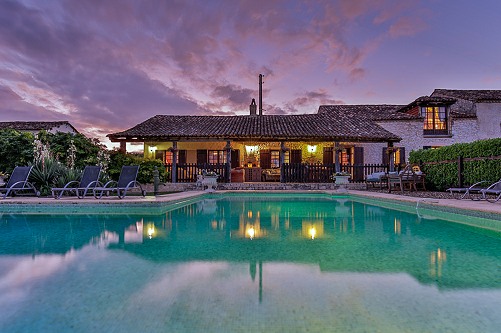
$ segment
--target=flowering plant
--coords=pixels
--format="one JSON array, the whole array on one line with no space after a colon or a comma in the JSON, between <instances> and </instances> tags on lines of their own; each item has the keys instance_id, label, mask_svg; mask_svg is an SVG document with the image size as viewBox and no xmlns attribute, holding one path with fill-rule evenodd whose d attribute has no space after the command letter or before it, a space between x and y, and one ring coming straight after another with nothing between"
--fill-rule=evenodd
<instances>
[{"instance_id":1,"label":"flowering plant","mask_svg":"<svg viewBox=\"0 0 501 333\"><path fill-rule=\"evenodd\" d=\"M338 176L351 176L351 174L346 172L336 172L332 174L330 178L332 179L330 180L336 180L334 179Z\"/></svg>"},{"instance_id":2,"label":"flowering plant","mask_svg":"<svg viewBox=\"0 0 501 333\"><path fill-rule=\"evenodd\" d=\"M217 177L219 176L216 172L209 170L203 170L202 174L205 176L213 177Z\"/></svg>"}]
</instances>

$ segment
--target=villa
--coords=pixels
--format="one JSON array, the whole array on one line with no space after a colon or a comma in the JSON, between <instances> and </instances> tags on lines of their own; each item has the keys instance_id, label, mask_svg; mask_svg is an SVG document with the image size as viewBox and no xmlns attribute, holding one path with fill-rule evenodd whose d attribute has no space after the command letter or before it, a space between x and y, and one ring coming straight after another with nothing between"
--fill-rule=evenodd
<instances>
[{"instance_id":1,"label":"villa","mask_svg":"<svg viewBox=\"0 0 501 333\"><path fill-rule=\"evenodd\" d=\"M431 148L501 136L501 90L455 90L437 89L429 96L422 96L407 105L322 105L316 114L292 115L267 115L257 114L254 99L250 106L250 114L242 116L191 116L157 115L125 131L107 135L112 142L120 142L123 151L127 142L144 142L144 156L161 159L170 172L172 182L193 182L201 169L210 169L219 173L225 182L256 181L305 182L328 182L333 172L342 170L351 174L352 180L361 181L369 173L377 169L393 170L395 166L406 162L408 151Z\"/></svg>"}]
</instances>

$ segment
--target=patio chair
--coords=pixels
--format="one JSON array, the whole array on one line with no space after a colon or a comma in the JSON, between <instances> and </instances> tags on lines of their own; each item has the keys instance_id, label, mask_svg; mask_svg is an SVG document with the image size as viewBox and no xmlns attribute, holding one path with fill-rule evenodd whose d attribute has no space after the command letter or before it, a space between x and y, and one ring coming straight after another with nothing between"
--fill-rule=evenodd
<instances>
[{"instance_id":1,"label":"patio chair","mask_svg":"<svg viewBox=\"0 0 501 333\"><path fill-rule=\"evenodd\" d=\"M123 166L119 177L118 182L113 180L108 182L102 187L97 187L93 188L93 191L95 198L101 199L104 194L108 195L113 192L116 192L119 199L123 199L127 194L128 191L135 189L139 189L143 197L147 196L146 195L146 191L142 187L140 183L136 181L137 176L139 168L139 166Z\"/></svg>"},{"instance_id":2,"label":"patio chair","mask_svg":"<svg viewBox=\"0 0 501 333\"><path fill-rule=\"evenodd\" d=\"M416 176L412 169L410 164L397 174L388 173L388 190L391 194L392 189L399 187L403 194L405 187L408 187L410 192L411 190L417 191L416 182L415 183Z\"/></svg>"},{"instance_id":3,"label":"patio chair","mask_svg":"<svg viewBox=\"0 0 501 333\"><path fill-rule=\"evenodd\" d=\"M482 198L485 199L490 202L497 202L501 197L501 178L499 181L492 184L488 187L479 191L482 193ZM490 199L487 195L494 195L495 197L494 199Z\"/></svg>"},{"instance_id":4,"label":"patio chair","mask_svg":"<svg viewBox=\"0 0 501 333\"><path fill-rule=\"evenodd\" d=\"M10 194L15 195L19 192L24 191L33 191L36 196L40 196L40 192L36 190L36 189L28 180L30 174L33 166L16 166L13 171L5 187L6 188L0 188L0 194L4 194L3 195L4 200Z\"/></svg>"},{"instance_id":5,"label":"patio chair","mask_svg":"<svg viewBox=\"0 0 501 333\"><path fill-rule=\"evenodd\" d=\"M80 199L84 198L90 190L98 186L102 186L103 185L99 182L99 178L101 170L101 166L86 166L83 171L80 181L71 181L67 183L64 187L60 188L52 188L52 196L56 199L60 199L64 193L68 192L73 193Z\"/></svg>"},{"instance_id":6,"label":"patio chair","mask_svg":"<svg viewBox=\"0 0 501 333\"><path fill-rule=\"evenodd\" d=\"M482 199L485 196L482 194L482 190L487 190L488 187L483 186L482 184L491 183L488 181L480 181L468 187L449 188L445 191L449 191L452 196L455 192L462 196L460 196L455 199L461 200L466 198L474 200L475 198L471 196L473 195L471 194L477 194L482 195ZM501 178L500 180L497 182L501 182Z\"/></svg>"}]
</instances>

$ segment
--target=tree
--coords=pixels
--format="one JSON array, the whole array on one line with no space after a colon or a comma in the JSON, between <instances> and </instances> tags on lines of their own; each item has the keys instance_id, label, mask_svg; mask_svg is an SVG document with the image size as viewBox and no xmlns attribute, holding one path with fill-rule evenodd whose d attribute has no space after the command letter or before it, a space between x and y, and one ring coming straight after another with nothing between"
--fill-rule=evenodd
<instances>
[{"instance_id":1,"label":"tree","mask_svg":"<svg viewBox=\"0 0 501 333\"><path fill-rule=\"evenodd\" d=\"M11 129L2 129L0 132L0 171L10 174L15 166L27 165L33 161L34 152L33 151L33 147L34 135L28 132L21 132Z\"/></svg>"}]
</instances>

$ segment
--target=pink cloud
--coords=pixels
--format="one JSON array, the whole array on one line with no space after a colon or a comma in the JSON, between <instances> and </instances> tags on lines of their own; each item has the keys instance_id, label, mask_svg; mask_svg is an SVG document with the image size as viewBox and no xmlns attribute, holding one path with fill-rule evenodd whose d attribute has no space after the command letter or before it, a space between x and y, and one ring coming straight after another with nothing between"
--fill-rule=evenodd
<instances>
[{"instance_id":1,"label":"pink cloud","mask_svg":"<svg viewBox=\"0 0 501 333\"><path fill-rule=\"evenodd\" d=\"M422 19L418 17L400 17L395 23L390 26L389 31L389 35L394 38L398 37L407 36L411 36L416 34L428 28L426 23Z\"/></svg>"},{"instance_id":2,"label":"pink cloud","mask_svg":"<svg viewBox=\"0 0 501 333\"><path fill-rule=\"evenodd\" d=\"M6 1L0 13L0 76L9 83L0 81L0 88L21 82L29 86L29 91L48 91L47 96L57 96L58 102L73 109L68 116L77 128L93 127L94 132L123 130L157 114L234 114L248 109L251 98L257 98L257 74L265 74L265 93L268 113L309 112L318 108L318 103L339 103L330 94L338 84L347 84L366 79L365 60L379 46L379 42L387 33L383 28L369 37L352 36L353 29L360 25L392 24L389 34L393 37L408 36L416 32L418 21L408 11L417 7L416 1L406 0L404 6L393 0L314 1L310 2L282 0L278 1L261 0L240 2L219 0L190 2L109 0L46 2L27 0L23 2ZM26 118L56 118L60 115L40 105L29 103L13 96L9 110L0 105L0 111L12 120L21 115ZM409 16L406 20L400 19L403 11ZM42 101L43 95L32 99Z\"/></svg>"}]
</instances>

